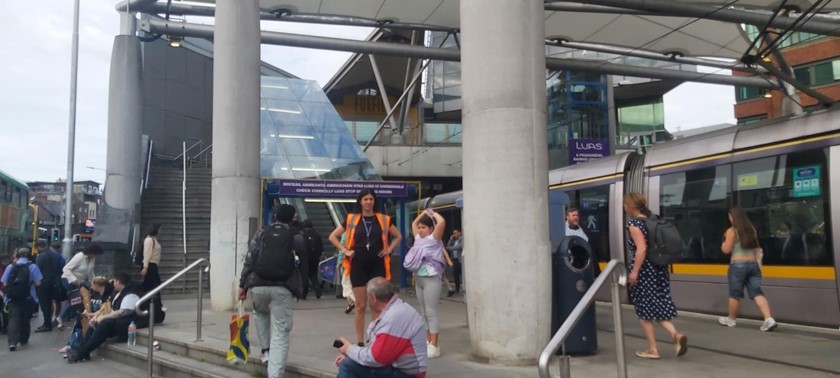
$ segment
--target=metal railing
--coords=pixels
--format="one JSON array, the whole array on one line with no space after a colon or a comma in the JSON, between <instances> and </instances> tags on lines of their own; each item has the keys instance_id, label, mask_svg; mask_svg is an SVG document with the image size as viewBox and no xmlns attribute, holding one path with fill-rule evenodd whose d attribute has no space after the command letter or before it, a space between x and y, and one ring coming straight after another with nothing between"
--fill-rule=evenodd
<instances>
[{"instance_id":1,"label":"metal railing","mask_svg":"<svg viewBox=\"0 0 840 378\"><path fill-rule=\"evenodd\" d=\"M174 161L177 160L182 157L185 157L187 153L188 152L192 150L196 147L203 145L203 140L199 140L198 142L194 143L191 147L187 148L186 147L186 141L183 141L184 148L181 154L178 155L171 159Z\"/></svg>"},{"instance_id":2,"label":"metal railing","mask_svg":"<svg viewBox=\"0 0 840 378\"><path fill-rule=\"evenodd\" d=\"M209 268L209 263L206 259L202 258L197 260L184 269L180 271L163 283L140 298L136 304L136 314L140 316L149 316L149 334L147 364L147 377L151 378L153 374L154 329L155 323L155 317L154 304L149 304L152 311L146 310L141 310L141 305L150 301L161 291L173 282L177 280L195 267L201 267L198 272L198 290L197 313L196 341L202 341L202 318L203 296L203 273Z\"/></svg>"},{"instance_id":3,"label":"metal railing","mask_svg":"<svg viewBox=\"0 0 840 378\"><path fill-rule=\"evenodd\" d=\"M140 192L141 197L143 192L143 190L148 188L149 174L153 152L153 140L149 139L149 141L146 153L146 160L144 163L144 173L141 181Z\"/></svg>"},{"instance_id":4,"label":"metal railing","mask_svg":"<svg viewBox=\"0 0 840 378\"><path fill-rule=\"evenodd\" d=\"M579 321L588 308L594 301L595 295L608 279L612 277L611 288L611 294L616 347L617 372L618 378L627 378L627 373L620 295L620 286L625 286L627 276L625 264L617 259L613 259L607 265L554 335L539 357L538 369L540 378L551 378L549 370L549 363L551 358L561 347L569 334ZM560 378L570 378L570 363L569 356L563 355L560 359Z\"/></svg>"}]
</instances>

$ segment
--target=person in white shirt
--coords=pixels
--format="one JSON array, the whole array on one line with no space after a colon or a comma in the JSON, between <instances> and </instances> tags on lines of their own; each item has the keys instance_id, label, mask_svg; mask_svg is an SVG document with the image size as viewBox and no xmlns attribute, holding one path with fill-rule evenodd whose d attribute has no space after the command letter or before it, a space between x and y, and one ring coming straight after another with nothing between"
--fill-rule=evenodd
<instances>
[{"instance_id":1,"label":"person in white shirt","mask_svg":"<svg viewBox=\"0 0 840 378\"><path fill-rule=\"evenodd\" d=\"M584 229L580 226L579 219L579 213L578 209L572 207L567 210L565 214L565 237L576 236L580 237L589 243L589 238L586 233Z\"/></svg>"},{"instance_id":2,"label":"person in white shirt","mask_svg":"<svg viewBox=\"0 0 840 378\"><path fill-rule=\"evenodd\" d=\"M94 266L96 256L100 255L104 252L101 246L97 244L93 244L86 247L83 251L76 254L63 268L62 282L69 291L82 286L84 284L89 284L94 277Z\"/></svg>"}]
</instances>

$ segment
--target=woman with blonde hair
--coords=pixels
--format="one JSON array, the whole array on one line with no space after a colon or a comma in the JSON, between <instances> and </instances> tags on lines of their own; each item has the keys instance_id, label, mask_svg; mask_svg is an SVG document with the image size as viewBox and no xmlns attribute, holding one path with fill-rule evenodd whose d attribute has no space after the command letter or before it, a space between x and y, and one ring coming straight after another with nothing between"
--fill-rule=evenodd
<instances>
[{"instance_id":1,"label":"woman with blonde hair","mask_svg":"<svg viewBox=\"0 0 840 378\"><path fill-rule=\"evenodd\" d=\"M724 254L731 255L728 271L729 303L728 317L719 317L719 324L733 328L736 324L736 319L740 306L740 301L744 296L745 287L749 296L753 300L763 315L764 321L760 328L762 332L773 331L777 326L776 321L772 318L769 303L761 289L762 272L759 265L760 259L760 252L756 230L743 209L739 207L734 207L728 211L728 218L732 226L725 231L724 238L721 249Z\"/></svg>"},{"instance_id":2,"label":"woman with blonde hair","mask_svg":"<svg viewBox=\"0 0 840 378\"><path fill-rule=\"evenodd\" d=\"M670 293L670 281L667 266L654 265L646 258L649 241L649 231L644 219L652 216L652 212L647 208L647 200L641 193L629 193L624 195L623 207L629 218L626 227L630 235L627 243L630 252L629 269L629 290L630 298L645 334L649 347L645 350L636 352L637 357L649 359L660 359L655 336L654 322L658 323L667 330L674 341L675 352L678 357L684 355L687 351L687 337L678 331L671 320L678 315Z\"/></svg>"}]
</instances>

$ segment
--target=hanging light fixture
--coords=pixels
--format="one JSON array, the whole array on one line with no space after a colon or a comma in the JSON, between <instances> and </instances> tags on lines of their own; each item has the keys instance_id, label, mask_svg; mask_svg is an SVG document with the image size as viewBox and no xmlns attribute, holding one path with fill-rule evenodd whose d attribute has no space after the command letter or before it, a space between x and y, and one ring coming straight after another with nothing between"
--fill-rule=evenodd
<instances>
[{"instance_id":1,"label":"hanging light fixture","mask_svg":"<svg viewBox=\"0 0 840 378\"><path fill-rule=\"evenodd\" d=\"M768 99L773 97L771 90L767 89L764 92L763 97Z\"/></svg>"},{"instance_id":2,"label":"hanging light fixture","mask_svg":"<svg viewBox=\"0 0 840 378\"><path fill-rule=\"evenodd\" d=\"M170 47L175 48L180 48L183 40L183 38L179 36L170 35L169 37L169 41Z\"/></svg>"}]
</instances>

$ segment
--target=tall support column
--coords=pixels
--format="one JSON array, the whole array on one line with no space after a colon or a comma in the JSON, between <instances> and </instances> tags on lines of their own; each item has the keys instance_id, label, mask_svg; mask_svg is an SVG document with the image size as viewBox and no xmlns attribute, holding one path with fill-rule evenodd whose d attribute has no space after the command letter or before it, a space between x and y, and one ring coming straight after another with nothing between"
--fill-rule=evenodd
<instances>
[{"instance_id":1,"label":"tall support column","mask_svg":"<svg viewBox=\"0 0 840 378\"><path fill-rule=\"evenodd\" d=\"M121 33L114 38L109 81L108 119L105 204L112 209L130 211L138 203L140 194L139 190L142 169L141 154L143 93L142 86L142 62L140 41L135 35L136 20L134 14L121 12ZM118 237L113 234L99 240L126 242L128 238ZM130 227L126 227L119 235L125 234ZM124 226L115 224L114 227Z\"/></svg>"},{"instance_id":2,"label":"tall support column","mask_svg":"<svg viewBox=\"0 0 840 378\"><path fill-rule=\"evenodd\" d=\"M213 80L213 157L211 211L211 245L210 250L211 272L211 304L213 309L218 311L230 309L234 304L239 276L247 250L252 230L257 223L259 209L260 81L260 16L258 0L216 0L214 43L215 52Z\"/></svg>"},{"instance_id":3,"label":"tall support column","mask_svg":"<svg viewBox=\"0 0 840 378\"><path fill-rule=\"evenodd\" d=\"M473 352L493 362L507 364L533 364L549 340L550 324L550 246L548 229L547 144L543 0L519 1L515 7L505 0L460 0L462 69L462 97L465 253L469 268L467 277L468 317Z\"/></svg>"}]
</instances>

